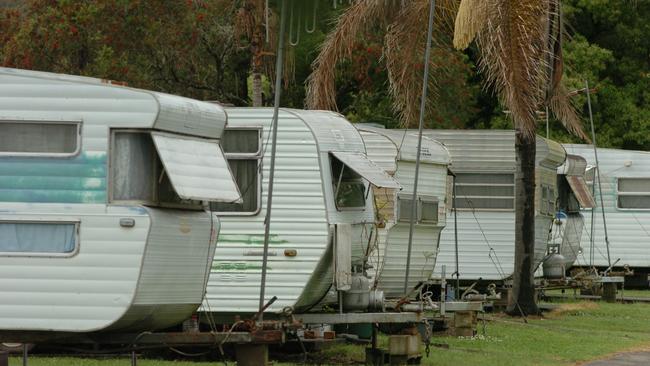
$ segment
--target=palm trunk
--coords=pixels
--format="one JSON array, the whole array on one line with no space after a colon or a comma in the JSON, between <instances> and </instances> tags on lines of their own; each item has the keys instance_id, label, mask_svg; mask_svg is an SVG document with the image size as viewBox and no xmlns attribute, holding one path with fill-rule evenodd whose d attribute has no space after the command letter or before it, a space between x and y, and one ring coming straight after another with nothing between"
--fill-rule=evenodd
<instances>
[{"instance_id":1,"label":"palm trunk","mask_svg":"<svg viewBox=\"0 0 650 366\"><path fill-rule=\"evenodd\" d=\"M535 216L535 163L536 143L535 136L527 137L517 132L515 145L517 162L515 213L515 256L512 294L508 302L507 313L515 316L537 314L539 310L535 301L534 278Z\"/></svg>"},{"instance_id":2,"label":"palm trunk","mask_svg":"<svg viewBox=\"0 0 650 366\"><path fill-rule=\"evenodd\" d=\"M252 88L251 92L252 96L252 107L259 107L263 106L262 87L262 74L256 70L252 70Z\"/></svg>"}]
</instances>

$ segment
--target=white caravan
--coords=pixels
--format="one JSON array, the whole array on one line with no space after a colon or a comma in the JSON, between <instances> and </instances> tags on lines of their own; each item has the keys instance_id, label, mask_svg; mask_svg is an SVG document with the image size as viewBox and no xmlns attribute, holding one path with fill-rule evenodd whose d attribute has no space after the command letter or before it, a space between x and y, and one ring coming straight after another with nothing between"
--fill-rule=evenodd
<instances>
[{"instance_id":1,"label":"white caravan","mask_svg":"<svg viewBox=\"0 0 650 366\"><path fill-rule=\"evenodd\" d=\"M451 153L451 169L456 176L456 198L458 229L458 249L460 280L473 280L481 278L487 280L503 280L512 274L514 261L515 179L516 166L515 135L514 130L426 130L424 135L443 143ZM546 255L549 233L556 209L557 191L557 168L564 162L566 154L561 145L553 141L538 137L536 154L535 233L535 266L539 265ZM448 274L455 271L454 213L448 210L447 224L441 235L439 252L433 277L440 277L442 264L446 266Z\"/></svg>"},{"instance_id":2,"label":"white caravan","mask_svg":"<svg viewBox=\"0 0 650 366\"><path fill-rule=\"evenodd\" d=\"M240 196L218 142L226 123L226 114L219 106L185 98L115 85L108 81L92 78L0 68L0 332L4 335L30 334L40 336L107 331L143 331L169 327L186 319L200 304L204 295L207 273L215 249L218 221L204 207L200 201L238 201Z\"/></svg>"},{"instance_id":3,"label":"white caravan","mask_svg":"<svg viewBox=\"0 0 650 366\"><path fill-rule=\"evenodd\" d=\"M375 248L371 257L373 269L370 269L375 278L377 288L383 291L388 299L405 296L404 286L414 182L418 139L415 133L374 127L363 125L357 125L365 142L369 158L390 173L403 187L402 191L379 188L374 189L375 203L379 225L378 234L373 241ZM436 141L423 136L422 143L418 184L417 213L414 227L408 286L407 292L418 284L431 278L438 251L440 234L446 223L448 165L451 161L449 153L445 147Z\"/></svg>"},{"instance_id":4,"label":"white caravan","mask_svg":"<svg viewBox=\"0 0 650 366\"><path fill-rule=\"evenodd\" d=\"M363 310L369 307L370 288L366 273L370 241L375 229L375 218L371 185L393 189L400 188L396 181L366 157L364 143L358 131L339 114L327 111L292 110L283 108L279 111L276 164L266 283L267 300L276 295L277 299L266 311L279 314L285 308L297 312L305 312L324 303L337 301L337 292L342 298L345 310ZM243 196L242 204L213 204L212 209L221 219L222 227L207 287L207 295L201 310L218 315L257 313L259 300L267 194L270 163L270 137L273 108L227 108L228 126L224 134L224 150ZM381 295L371 302L380 303Z\"/></svg>"},{"instance_id":5,"label":"white caravan","mask_svg":"<svg viewBox=\"0 0 650 366\"><path fill-rule=\"evenodd\" d=\"M626 264L636 269L637 275L648 272L650 268L650 252L648 248L650 241L650 152L604 148L598 148L599 170L604 211L610 245L610 254L612 265L619 257L618 268ZM578 256L575 265L586 266L593 265L602 269L609 267L606 246L599 188L596 181L595 201L597 206L593 211L593 216L591 210L582 210L585 220L583 229L582 252ZM592 145L566 144L565 148L568 153L583 156L589 165L587 177L587 185L592 186L594 181L596 161L594 157L594 151ZM593 218L594 226L594 251L590 251L591 224ZM647 278L642 278L643 282L647 285Z\"/></svg>"}]
</instances>

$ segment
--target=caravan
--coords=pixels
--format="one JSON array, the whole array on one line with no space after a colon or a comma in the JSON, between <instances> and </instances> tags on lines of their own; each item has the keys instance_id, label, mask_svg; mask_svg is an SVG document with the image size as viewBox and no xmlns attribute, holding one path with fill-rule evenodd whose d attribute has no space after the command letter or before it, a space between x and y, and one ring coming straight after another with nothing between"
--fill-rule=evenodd
<instances>
[{"instance_id":1,"label":"caravan","mask_svg":"<svg viewBox=\"0 0 650 366\"><path fill-rule=\"evenodd\" d=\"M512 274L514 261L515 181L516 166L515 155L515 132L511 130L426 130L424 135L444 143L451 155L451 169L455 175L458 245L459 275L461 280L504 280ZM539 266L546 255L549 234L556 210L557 190L557 169L565 160L566 154L561 144L537 136L536 168L535 217L535 265ZM439 252L433 277L440 277L442 265L453 272L456 266L453 210L448 212L447 224L441 235Z\"/></svg>"},{"instance_id":2,"label":"caravan","mask_svg":"<svg viewBox=\"0 0 650 366\"><path fill-rule=\"evenodd\" d=\"M378 188L374 189L375 204L380 225L375 241L375 255L371 256L376 283L376 287L385 292L387 298L398 298L405 295L404 286L409 235L418 141L417 135L412 132L392 130L362 125L357 125L365 142L369 157L392 175L404 188L400 191ZM424 136L422 142L418 183L417 205L412 240L412 248L407 293L418 284L428 280L432 274L438 251L440 234L446 223L446 211L449 205L447 194L448 166L451 162L449 153L443 145Z\"/></svg>"},{"instance_id":3,"label":"caravan","mask_svg":"<svg viewBox=\"0 0 650 366\"><path fill-rule=\"evenodd\" d=\"M600 174L600 187L596 179L594 195L597 208L583 210L584 219L582 252L577 256L576 266L594 266L604 270L619 259L617 267L628 265L634 269L638 277L650 272L650 252L647 247L650 242L650 152L604 148L598 148L598 170ZM586 181L591 188L594 184L597 163L595 159L593 145L565 144L567 152L584 157L588 163ZM609 261L602 211L603 207L607 228L607 232L610 246L609 250L610 256ZM643 284L647 286L647 278L639 278ZM591 238L593 238L593 250L591 250Z\"/></svg>"},{"instance_id":4,"label":"caravan","mask_svg":"<svg viewBox=\"0 0 650 366\"><path fill-rule=\"evenodd\" d=\"M202 201L236 202L241 199L219 144L227 116L220 106L180 97L119 86L100 79L0 68L0 332L14 336L22 334L45 335L114 331L140 331L160 329L177 324L192 315L203 299L209 266L214 253L219 223L204 207Z\"/></svg>"},{"instance_id":5,"label":"caravan","mask_svg":"<svg viewBox=\"0 0 650 366\"><path fill-rule=\"evenodd\" d=\"M267 298L278 297L266 311L272 314L287 312L303 313L327 304L339 303L344 311L362 311L383 306L383 295L378 291L371 291L367 275L370 244L375 231L375 218L371 185L387 189L399 189L399 184L383 170L367 158L364 143L358 131L339 114L327 111L294 110L281 108L279 112L276 161L266 284ZM272 108L227 108L228 126L224 134L224 150L243 196L243 203L213 203L212 209L221 219L222 227L207 287L207 295L201 310L212 315L252 314L258 312L268 182L270 161L270 137L273 115Z\"/></svg>"}]
</instances>

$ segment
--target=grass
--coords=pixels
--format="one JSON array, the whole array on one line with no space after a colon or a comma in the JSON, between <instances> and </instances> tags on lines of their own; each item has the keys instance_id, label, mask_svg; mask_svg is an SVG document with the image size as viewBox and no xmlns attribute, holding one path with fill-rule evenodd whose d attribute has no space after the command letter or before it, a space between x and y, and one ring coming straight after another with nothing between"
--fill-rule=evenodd
<instances>
[{"instance_id":1,"label":"grass","mask_svg":"<svg viewBox=\"0 0 650 366\"><path fill-rule=\"evenodd\" d=\"M450 366L469 364L514 366L537 365L569 365L600 358L612 353L632 349L642 349L650 347L650 304L612 304L601 302L568 302L562 304L558 309L524 323L520 319L507 317L497 314L487 314L484 322L479 322L479 335L471 338L441 337L432 338L431 354L423 359L423 365ZM362 346L341 344L311 355L312 362L331 365L360 363L363 359L364 351ZM129 365L129 359L95 360L72 358L48 358L33 356L28 363L32 366L108 366ZM215 362L207 363L180 362L139 359L138 366L195 366L220 364ZM22 365L20 358L11 358L10 365ZM292 364L286 363L273 363L277 366Z\"/></svg>"},{"instance_id":2,"label":"grass","mask_svg":"<svg viewBox=\"0 0 650 366\"><path fill-rule=\"evenodd\" d=\"M625 296L623 297L646 298L650 298L650 291L646 290L642 290L626 289L622 290L619 288L617 296L620 297ZM544 293L551 295L556 295L560 296L561 295L569 297L573 297L574 293L574 289L566 289L564 293L562 293L562 290L548 290ZM577 293L579 296L579 291Z\"/></svg>"}]
</instances>

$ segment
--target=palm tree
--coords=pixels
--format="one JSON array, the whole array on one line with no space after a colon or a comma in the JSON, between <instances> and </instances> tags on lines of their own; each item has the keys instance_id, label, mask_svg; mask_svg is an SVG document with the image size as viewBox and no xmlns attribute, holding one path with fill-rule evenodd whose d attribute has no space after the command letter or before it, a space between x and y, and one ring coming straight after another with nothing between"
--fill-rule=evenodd
<instances>
[{"instance_id":1,"label":"palm tree","mask_svg":"<svg viewBox=\"0 0 650 366\"><path fill-rule=\"evenodd\" d=\"M475 38L480 53L479 70L483 73L487 85L494 89L503 105L508 108L516 130L516 155L518 164L516 189L515 246L515 261L512 294L506 311L511 314L535 314L539 312L534 298L533 269L534 239L535 147L536 115L538 110L548 107L570 132L588 140L582 129L580 120L568 99L566 88L562 82L563 63L562 56L563 27L561 13L560 0L462 0L456 20L454 44L458 49L465 49Z\"/></svg>"},{"instance_id":2,"label":"palm tree","mask_svg":"<svg viewBox=\"0 0 650 366\"><path fill-rule=\"evenodd\" d=\"M454 28L454 47L465 50L475 38L480 54L479 68L486 81L486 85L494 90L502 103L510 112L516 131L516 151L518 166L516 190L515 261L512 295L507 311L514 316L539 313L534 298L533 269L534 237L535 148L536 112L546 105L569 131L588 140L581 127L580 120L568 99L562 79L563 63L561 50L563 35L560 0L460 0L460 7L455 0L438 0L436 17L438 38L434 40L434 47L446 47L443 35ZM414 0L409 2L393 1L358 1L344 12L322 46L321 52L313 64L314 70L308 80L306 104L309 108L336 109L335 66L339 60L350 56L356 37L371 26L384 25L384 55L394 107L400 114L402 125L406 126L417 119L419 94L418 84L421 75L413 71L423 56L428 0ZM430 79L432 90L430 102L435 100L435 83ZM428 60L433 63L445 60Z\"/></svg>"}]
</instances>

